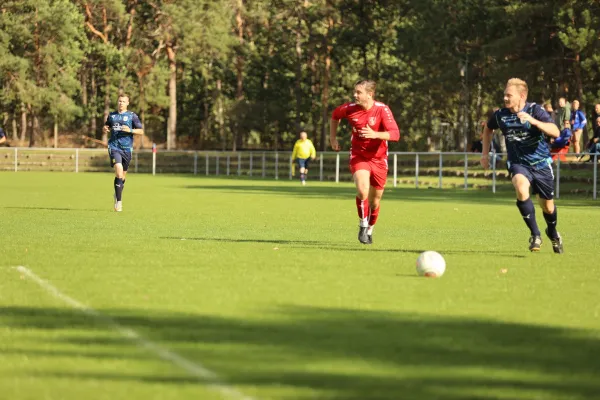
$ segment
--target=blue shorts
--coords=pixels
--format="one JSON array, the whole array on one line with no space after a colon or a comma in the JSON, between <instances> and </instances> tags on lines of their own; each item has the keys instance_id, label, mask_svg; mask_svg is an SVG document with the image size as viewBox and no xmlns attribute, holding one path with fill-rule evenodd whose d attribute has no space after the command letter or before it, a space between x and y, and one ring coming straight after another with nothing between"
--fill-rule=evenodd
<instances>
[{"instance_id":1,"label":"blue shorts","mask_svg":"<svg viewBox=\"0 0 600 400\"><path fill-rule=\"evenodd\" d=\"M542 198L548 200L552 200L554 196L554 175L551 163L547 164L543 167L538 169L534 167L517 164L513 164L508 168L511 178L518 174L524 175L529 181L533 190L533 194L538 194Z\"/></svg>"},{"instance_id":2,"label":"blue shorts","mask_svg":"<svg viewBox=\"0 0 600 400\"><path fill-rule=\"evenodd\" d=\"M110 146L108 150L111 164L111 167L118 163L122 164L124 171L127 171L133 154L129 151L120 149L110 148Z\"/></svg>"},{"instance_id":3,"label":"blue shorts","mask_svg":"<svg viewBox=\"0 0 600 400\"><path fill-rule=\"evenodd\" d=\"M303 159L298 157L296 161L299 168L303 168L307 169L309 168L309 164L311 160L310 158Z\"/></svg>"}]
</instances>

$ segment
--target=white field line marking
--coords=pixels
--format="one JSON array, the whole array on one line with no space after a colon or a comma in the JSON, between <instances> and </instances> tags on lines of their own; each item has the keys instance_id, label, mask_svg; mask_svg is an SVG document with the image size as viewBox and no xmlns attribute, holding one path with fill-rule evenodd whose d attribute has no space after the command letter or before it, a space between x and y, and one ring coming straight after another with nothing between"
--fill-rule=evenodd
<instances>
[{"instance_id":1,"label":"white field line marking","mask_svg":"<svg viewBox=\"0 0 600 400\"><path fill-rule=\"evenodd\" d=\"M116 320L97 311L64 294L50 283L37 276L34 272L27 268L22 266L12 267L36 283L51 295L87 315L93 317L109 326L126 338L132 341L138 346L179 367L197 379L206 383L208 387L219 392L229 398L244 400L253 400L253 398L245 395L222 381L216 374L199 363L191 361L153 342L146 339L135 331L119 324Z\"/></svg>"}]
</instances>

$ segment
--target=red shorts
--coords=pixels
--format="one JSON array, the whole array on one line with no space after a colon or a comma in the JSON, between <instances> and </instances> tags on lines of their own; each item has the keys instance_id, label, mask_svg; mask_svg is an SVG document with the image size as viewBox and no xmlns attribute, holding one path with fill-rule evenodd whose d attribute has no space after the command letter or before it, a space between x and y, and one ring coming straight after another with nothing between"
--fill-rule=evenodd
<instances>
[{"instance_id":1,"label":"red shorts","mask_svg":"<svg viewBox=\"0 0 600 400\"><path fill-rule=\"evenodd\" d=\"M370 185L379 191L384 188L387 181L388 166L387 159L377 158L369 159L358 156L351 155L350 160L350 169L352 174L359 170L366 170L370 172Z\"/></svg>"}]
</instances>

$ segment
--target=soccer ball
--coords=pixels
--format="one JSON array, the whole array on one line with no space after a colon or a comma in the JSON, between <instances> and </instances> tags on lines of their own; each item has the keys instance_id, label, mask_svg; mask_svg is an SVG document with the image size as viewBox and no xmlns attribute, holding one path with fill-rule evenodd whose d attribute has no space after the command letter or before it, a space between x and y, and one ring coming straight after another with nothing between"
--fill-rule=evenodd
<instances>
[{"instance_id":1,"label":"soccer ball","mask_svg":"<svg viewBox=\"0 0 600 400\"><path fill-rule=\"evenodd\" d=\"M442 255L434 251L425 251L418 256L416 263L416 270L419 276L432 277L440 277L444 274L446 267L446 263Z\"/></svg>"}]
</instances>

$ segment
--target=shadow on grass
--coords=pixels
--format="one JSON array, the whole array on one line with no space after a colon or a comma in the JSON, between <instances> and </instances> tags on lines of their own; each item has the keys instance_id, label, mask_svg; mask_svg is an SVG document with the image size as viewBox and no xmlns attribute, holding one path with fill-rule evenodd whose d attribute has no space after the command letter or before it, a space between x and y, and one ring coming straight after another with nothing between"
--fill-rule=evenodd
<instances>
[{"instance_id":1,"label":"shadow on grass","mask_svg":"<svg viewBox=\"0 0 600 400\"><path fill-rule=\"evenodd\" d=\"M102 209L87 209L71 208L49 207L22 206L6 206L5 209L12 209L31 210L54 211L81 211L104 212L113 212L112 210Z\"/></svg>"},{"instance_id":2,"label":"shadow on grass","mask_svg":"<svg viewBox=\"0 0 600 400\"><path fill-rule=\"evenodd\" d=\"M482 319L351 309L286 306L264 313L259 321L203 315L112 309L102 311L120 324L215 371L230 384L251 386L266 389L284 387L298 389L299 400L309 389L310 398L343 399L438 399L442 400L511 398L516 399L593 399L600 393L600 364L597 357L600 352L600 341L595 333L554 327L501 322ZM37 342L57 344L56 359L65 357L65 345L76 352L72 356L102 360L106 356L124 359L139 352L134 343L113 331L111 340L107 335L111 326L103 326L99 320L75 310L51 308L4 307L0 309L0 317L7 328L27 330L30 342L34 333ZM36 370L31 375L66 378L172 384L203 384L183 372L179 375L141 374L137 371L109 374L91 371L64 371ZM35 348L29 352L20 342L18 352L32 358L51 355L51 349L40 356Z\"/></svg>"},{"instance_id":3,"label":"shadow on grass","mask_svg":"<svg viewBox=\"0 0 600 400\"><path fill-rule=\"evenodd\" d=\"M285 245L292 248L305 249L309 248L323 250L358 252L378 252L419 254L427 250L423 249L389 248L380 248L375 245L362 245L358 243L352 244L319 241L303 240L254 239L248 238L243 239L233 238L197 237L160 237L160 239L173 240L218 242L231 243L252 243L261 244L266 243L278 245ZM444 254L481 255L482 250L448 250L438 249L437 251ZM526 258L526 256L507 251L486 250L484 253L515 258Z\"/></svg>"},{"instance_id":4,"label":"shadow on grass","mask_svg":"<svg viewBox=\"0 0 600 400\"><path fill-rule=\"evenodd\" d=\"M307 185L309 186L290 185L285 183L274 183L270 185L261 184L257 182L248 182L248 185L240 184L240 180L232 180L230 184L216 184L209 182L205 185L190 185L184 187L188 189L240 193L266 195L275 195L296 196L306 198L319 198L352 199L355 195L355 188L349 183L333 184L329 185L325 184ZM500 191L495 194L490 191L472 189L466 190L462 189L410 188L392 187L388 185L384 194L384 199L437 202L438 201L450 201L476 203L483 204L487 203L494 204L503 203L514 207L515 196L512 188ZM587 207L598 204L597 201L578 198L572 199L561 198L556 200L560 206L579 207Z\"/></svg>"}]
</instances>

